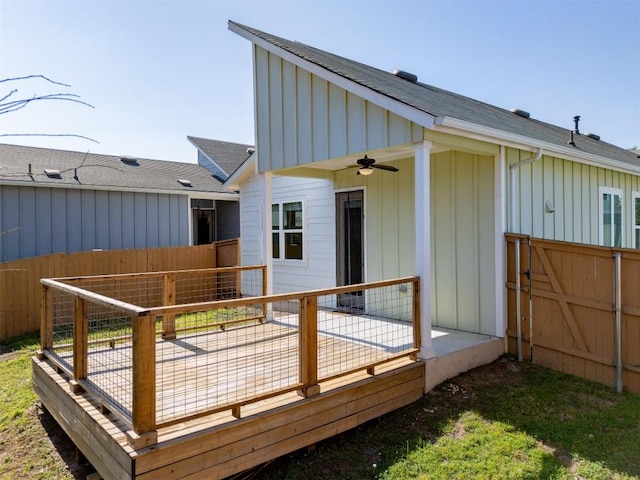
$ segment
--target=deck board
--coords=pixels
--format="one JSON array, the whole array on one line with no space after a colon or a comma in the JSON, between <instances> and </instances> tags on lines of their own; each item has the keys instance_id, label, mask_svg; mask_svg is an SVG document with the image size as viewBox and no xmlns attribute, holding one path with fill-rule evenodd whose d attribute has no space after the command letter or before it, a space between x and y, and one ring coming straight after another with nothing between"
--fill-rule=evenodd
<instances>
[{"instance_id":1,"label":"deck board","mask_svg":"<svg viewBox=\"0 0 640 480\"><path fill-rule=\"evenodd\" d=\"M170 340L158 339L156 343L156 411L159 424L231 404L239 403L275 390L296 387L299 376L299 338L296 326L267 323L220 331L189 334ZM90 349L88 357L89 381L99 387L108 385L110 390L118 393L108 398L125 412L131 410L132 384L131 367L132 357L131 344L121 344L114 348L103 345ZM388 352L382 348L321 333L318 344L319 378L326 378L339 373L342 365L357 365L381 361L388 357ZM59 356L69 362L69 353Z\"/></svg>"},{"instance_id":2,"label":"deck board","mask_svg":"<svg viewBox=\"0 0 640 480\"><path fill-rule=\"evenodd\" d=\"M135 450L128 445L125 434L132 426L113 414L103 415L100 411L101 400L91 392L71 394L64 374L54 369L50 360L34 360L34 387L46 406L85 455L105 478L169 479L222 478L340 433L416 400L424 393L425 363L404 357L376 367L374 376L364 369L334 378L340 369L387 359L404 346L396 345L393 351L376 344L372 339L351 339L329 332L319 333L318 346L320 395L306 399L292 391L241 406L241 418L234 417L229 409L180 421L179 417L242 401L261 393L299 385L299 342L295 323L270 323L232 328L225 331L190 333L173 340L156 340L157 419L161 422L178 418L176 422L157 428L158 442L152 446ZM88 357L89 382L122 382L116 400L125 411L131 398L126 389L131 380L131 346L119 343L115 348L100 344L90 349Z\"/></svg>"}]
</instances>

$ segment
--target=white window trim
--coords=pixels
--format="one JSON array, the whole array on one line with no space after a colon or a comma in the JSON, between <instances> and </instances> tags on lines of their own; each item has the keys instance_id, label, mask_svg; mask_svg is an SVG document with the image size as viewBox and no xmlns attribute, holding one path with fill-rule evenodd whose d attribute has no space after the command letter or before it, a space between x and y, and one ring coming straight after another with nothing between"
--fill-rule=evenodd
<instances>
[{"instance_id":1,"label":"white window trim","mask_svg":"<svg viewBox=\"0 0 640 480\"><path fill-rule=\"evenodd\" d=\"M623 190L619 188L600 186L598 190L598 196L599 194L598 202L599 208L598 217L599 245L604 245L604 230L603 217L604 213L603 196L605 194L618 195L621 199L622 218L621 221L621 247L625 247L624 220L624 197Z\"/></svg>"},{"instance_id":2,"label":"white window trim","mask_svg":"<svg viewBox=\"0 0 640 480\"><path fill-rule=\"evenodd\" d=\"M272 200L272 205L279 205L279 217L280 227L278 231L279 235L279 249L281 256L280 258L273 257L273 264L300 265L306 265L307 257L307 220L306 201L302 199L281 200L276 201ZM287 203L301 203L302 213L302 229L291 229L285 230L283 227L283 205ZM296 232L300 231L302 234L302 259L288 259L284 258L285 246L284 244L285 232L292 232ZM270 226L272 234L274 232L273 228Z\"/></svg>"},{"instance_id":3,"label":"white window trim","mask_svg":"<svg viewBox=\"0 0 640 480\"><path fill-rule=\"evenodd\" d=\"M631 223L632 227L631 231L632 235L632 248L640 249L640 244L636 244L636 231L640 230L640 225L636 225L636 200L640 198L640 192L635 191L631 193L632 209L631 207L632 212Z\"/></svg>"}]
</instances>

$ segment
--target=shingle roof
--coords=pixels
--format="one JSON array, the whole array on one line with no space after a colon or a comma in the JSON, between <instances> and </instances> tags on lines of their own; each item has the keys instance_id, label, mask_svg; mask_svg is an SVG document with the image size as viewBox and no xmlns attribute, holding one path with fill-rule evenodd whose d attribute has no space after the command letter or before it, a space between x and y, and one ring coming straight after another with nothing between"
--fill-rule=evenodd
<instances>
[{"instance_id":1,"label":"shingle roof","mask_svg":"<svg viewBox=\"0 0 640 480\"><path fill-rule=\"evenodd\" d=\"M566 147L570 136L570 130L549 124L532 118L526 119L504 109L420 82L412 83L388 72L296 42L284 39L234 22L229 22L237 27L277 47L340 76L388 97L436 117L447 117L494 129L510 134L514 134L551 144ZM633 152L602 141L598 141L584 135L575 135L576 156L583 152L638 166L640 166L640 159Z\"/></svg>"},{"instance_id":2,"label":"shingle roof","mask_svg":"<svg viewBox=\"0 0 640 480\"><path fill-rule=\"evenodd\" d=\"M208 170L196 164L127 157L123 160L120 156L107 155L4 144L0 144L0 184L10 184L14 182L32 182L36 185L50 186L54 185L79 188L97 188L139 190L155 190L185 192L230 193L223 189L220 182L214 178ZM44 169L52 169L60 172L59 176L48 176ZM178 179L188 180L192 186L183 186ZM29 165L33 175L29 177Z\"/></svg>"},{"instance_id":3,"label":"shingle roof","mask_svg":"<svg viewBox=\"0 0 640 480\"><path fill-rule=\"evenodd\" d=\"M220 168L226 172L227 176L234 172L251 154L246 151L250 148L255 148L251 145L243 144L222 141L189 136L187 138L220 167Z\"/></svg>"}]
</instances>

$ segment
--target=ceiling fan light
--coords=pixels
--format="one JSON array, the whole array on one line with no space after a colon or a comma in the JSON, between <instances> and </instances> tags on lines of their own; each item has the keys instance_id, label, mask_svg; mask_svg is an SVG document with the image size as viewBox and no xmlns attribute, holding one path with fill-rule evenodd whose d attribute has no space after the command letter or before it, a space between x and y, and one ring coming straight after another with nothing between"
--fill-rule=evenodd
<instances>
[{"instance_id":1,"label":"ceiling fan light","mask_svg":"<svg viewBox=\"0 0 640 480\"><path fill-rule=\"evenodd\" d=\"M364 166L359 169L359 174L367 176L372 174L374 169L368 166Z\"/></svg>"}]
</instances>

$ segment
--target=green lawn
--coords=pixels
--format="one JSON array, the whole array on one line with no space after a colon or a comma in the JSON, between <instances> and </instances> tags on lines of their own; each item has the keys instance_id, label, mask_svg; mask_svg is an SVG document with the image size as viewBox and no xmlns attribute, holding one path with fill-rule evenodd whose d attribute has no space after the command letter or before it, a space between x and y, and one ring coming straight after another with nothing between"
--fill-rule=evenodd
<instances>
[{"instance_id":1,"label":"green lawn","mask_svg":"<svg viewBox=\"0 0 640 480\"><path fill-rule=\"evenodd\" d=\"M284 457L239 478L250 479L450 479L640 479L640 397L628 394L618 395L612 389L526 363L519 363L505 357L490 365L476 369L444 383L415 403L317 445L314 452L301 451ZM0 346L0 479L64 479L83 478L82 466L76 464L73 448L68 439L50 416L39 411L30 381L30 358L37 348L37 338L30 335Z\"/></svg>"}]
</instances>

